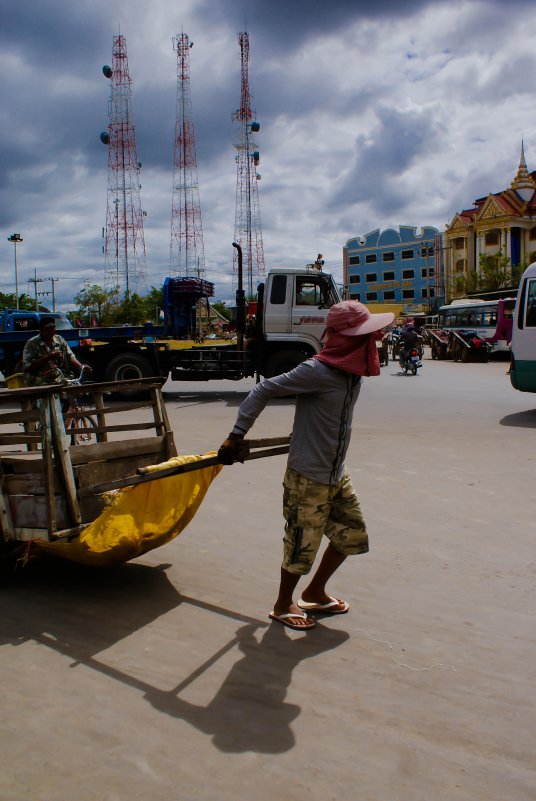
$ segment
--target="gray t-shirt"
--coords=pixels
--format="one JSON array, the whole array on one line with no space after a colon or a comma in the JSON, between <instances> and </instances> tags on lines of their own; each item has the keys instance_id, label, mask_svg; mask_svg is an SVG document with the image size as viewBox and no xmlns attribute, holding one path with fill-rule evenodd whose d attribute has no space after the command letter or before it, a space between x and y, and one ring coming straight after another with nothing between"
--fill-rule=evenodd
<instances>
[{"instance_id":1,"label":"gray t-shirt","mask_svg":"<svg viewBox=\"0 0 536 801\"><path fill-rule=\"evenodd\" d=\"M353 411L361 386L361 377L333 368L318 360L312 358L303 362L290 372L263 381L257 384L240 406L233 433L245 435L271 399L296 394L296 407L288 461L288 465L306 477L323 484L335 484L344 476L344 461L351 437Z\"/></svg>"}]
</instances>

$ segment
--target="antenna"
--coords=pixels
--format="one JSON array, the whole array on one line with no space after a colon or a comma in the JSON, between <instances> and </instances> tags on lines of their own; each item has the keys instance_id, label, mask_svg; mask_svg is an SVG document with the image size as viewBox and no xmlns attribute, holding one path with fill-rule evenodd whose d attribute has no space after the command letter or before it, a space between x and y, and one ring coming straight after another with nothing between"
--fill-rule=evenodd
<instances>
[{"instance_id":1,"label":"antenna","mask_svg":"<svg viewBox=\"0 0 536 801\"><path fill-rule=\"evenodd\" d=\"M235 211L235 231L234 242L240 245L243 255L245 279L248 296L252 296L260 276L264 275L265 266L259 203L258 184L261 177L257 170L260 158L258 149L251 135L259 132L260 128L251 107L248 70L249 60L249 37L247 32L238 33L241 58L241 97L240 108L234 113L232 118L237 127L237 137L234 145L237 151L235 159L237 166L236 202ZM233 277L236 284L238 272L238 253L236 249L233 256Z\"/></svg>"},{"instance_id":2,"label":"antenna","mask_svg":"<svg viewBox=\"0 0 536 801\"><path fill-rule=\"evenodd\" d=\"M171 223L170 268L171 273L177 275L194 275L204 278L205 264L202 223L198 179L195 137L191 108L190 73L189 68L189 52L193 45L186 34L182 33L173 38L173 47L177 54L177 105L174 144L174 158Z\"/></svg>"},{"instance_id":3,"label":"antenna","mask_svg":"<svg viewBox=\"0 0 536 801\"><path fill-rule=\"evenodd\" d=\"M115 289L127 295L147 286L146 255L141 204L140 193L141 187L139 177L142 165L138 159L131 101L131 79L129 73L126 40L122 35L113 36L112 66L103 66L103 75L111 81L108 130L100 135L101 142L108 146L108 176L107 209L104 250L105 256L105 284L108 289Z\"/></svg>"}]
</instances>

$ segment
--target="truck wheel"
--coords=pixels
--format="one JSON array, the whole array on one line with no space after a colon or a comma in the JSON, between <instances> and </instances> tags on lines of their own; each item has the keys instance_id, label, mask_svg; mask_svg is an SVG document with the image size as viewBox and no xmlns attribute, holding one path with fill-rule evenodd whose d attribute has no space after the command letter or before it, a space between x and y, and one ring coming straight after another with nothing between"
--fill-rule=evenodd
<instances>
[{"instance_id":1,"label":"truck wheel","mask_svg":"<svg viewBox=\"0 0 536 801\"><path fill-rule=\"evenodd\" d=\"M105 371L105 381L124 381L128 380L153 377L154 371L148 360L138 354L133 353L116 356L110 362ZM148 397L148 393L142 392L125 392L112 393L116 398L124 400L141 399Z\"/></svg>"},{"instance_id":2,"label":"truck wheel","mask_svg":"<svg viewBox=\"0 0 536 801\"><path fill-rule=\"evenodd\" d=\"M293 350L285 350L273 354L268 360L265 373L266 377L270 378L290 371L307 358L304 353Z\"/></svg>"},{"instance_id":3,"label":"truck wheel","mask_svg":"<svg viewBox=\"0 0 536 801\"><path fill-rule=\"evenodd\" d=\"M137 354L130 354L120 355L113 358L105 369L105 381L123 381L135 379L146 378L153 376L154 371L147 359Z\"/></svg>"}]
</instances>

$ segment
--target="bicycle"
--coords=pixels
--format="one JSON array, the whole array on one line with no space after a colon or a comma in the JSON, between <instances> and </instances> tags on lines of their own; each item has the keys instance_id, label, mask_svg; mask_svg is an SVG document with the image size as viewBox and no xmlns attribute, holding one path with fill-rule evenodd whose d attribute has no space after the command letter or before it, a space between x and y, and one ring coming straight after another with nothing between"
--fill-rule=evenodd
<instances>
[{"instance_id":1,"label":"bicycle","mask_svg":"<svg viewBox=\"0 0 536 801\"><path fill-rule=\"evenodd\" d=\"M68 402L68 406L64 410L64 421L66 434L70 439L71 446L85 444L96 440L96 434L95 430L98 426L95 418L88 414L80 397L73 395ZM84 374L86 368L83 367L79 377L75 379L71 379L66 382L67 386L82 386Z\"/></svg>"}]
</instances>

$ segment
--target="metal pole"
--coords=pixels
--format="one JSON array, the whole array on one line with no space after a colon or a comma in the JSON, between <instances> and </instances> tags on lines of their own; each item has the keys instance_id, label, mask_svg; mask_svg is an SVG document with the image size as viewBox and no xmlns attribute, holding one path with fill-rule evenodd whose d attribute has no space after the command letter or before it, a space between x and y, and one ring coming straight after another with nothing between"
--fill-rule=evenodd
<instances>
[{"instance_id":1,"label":"metal pole","mask_svg":"<svg viewBox=\"0 0 536 801\"><path fill-rule=\"evenodd\" d=\"M14 256L15 278L16 302L16 309L19 310L19 301L18 278L17 254L17 244L14 240Z\"/></svg>"},{"instance_id":2,"label":"metal pole","mask_svg":"<svg viewBox=\"0 0 536 801\"><path fill-rule=\"evenodd\" d=\"M23 239L20 234L13 234L7 239L14 244L14 257L15 279L16 308L19 311L19 300L18 277L17 252L17 244L23 242Z\"/></svg>"}]
</instances>

